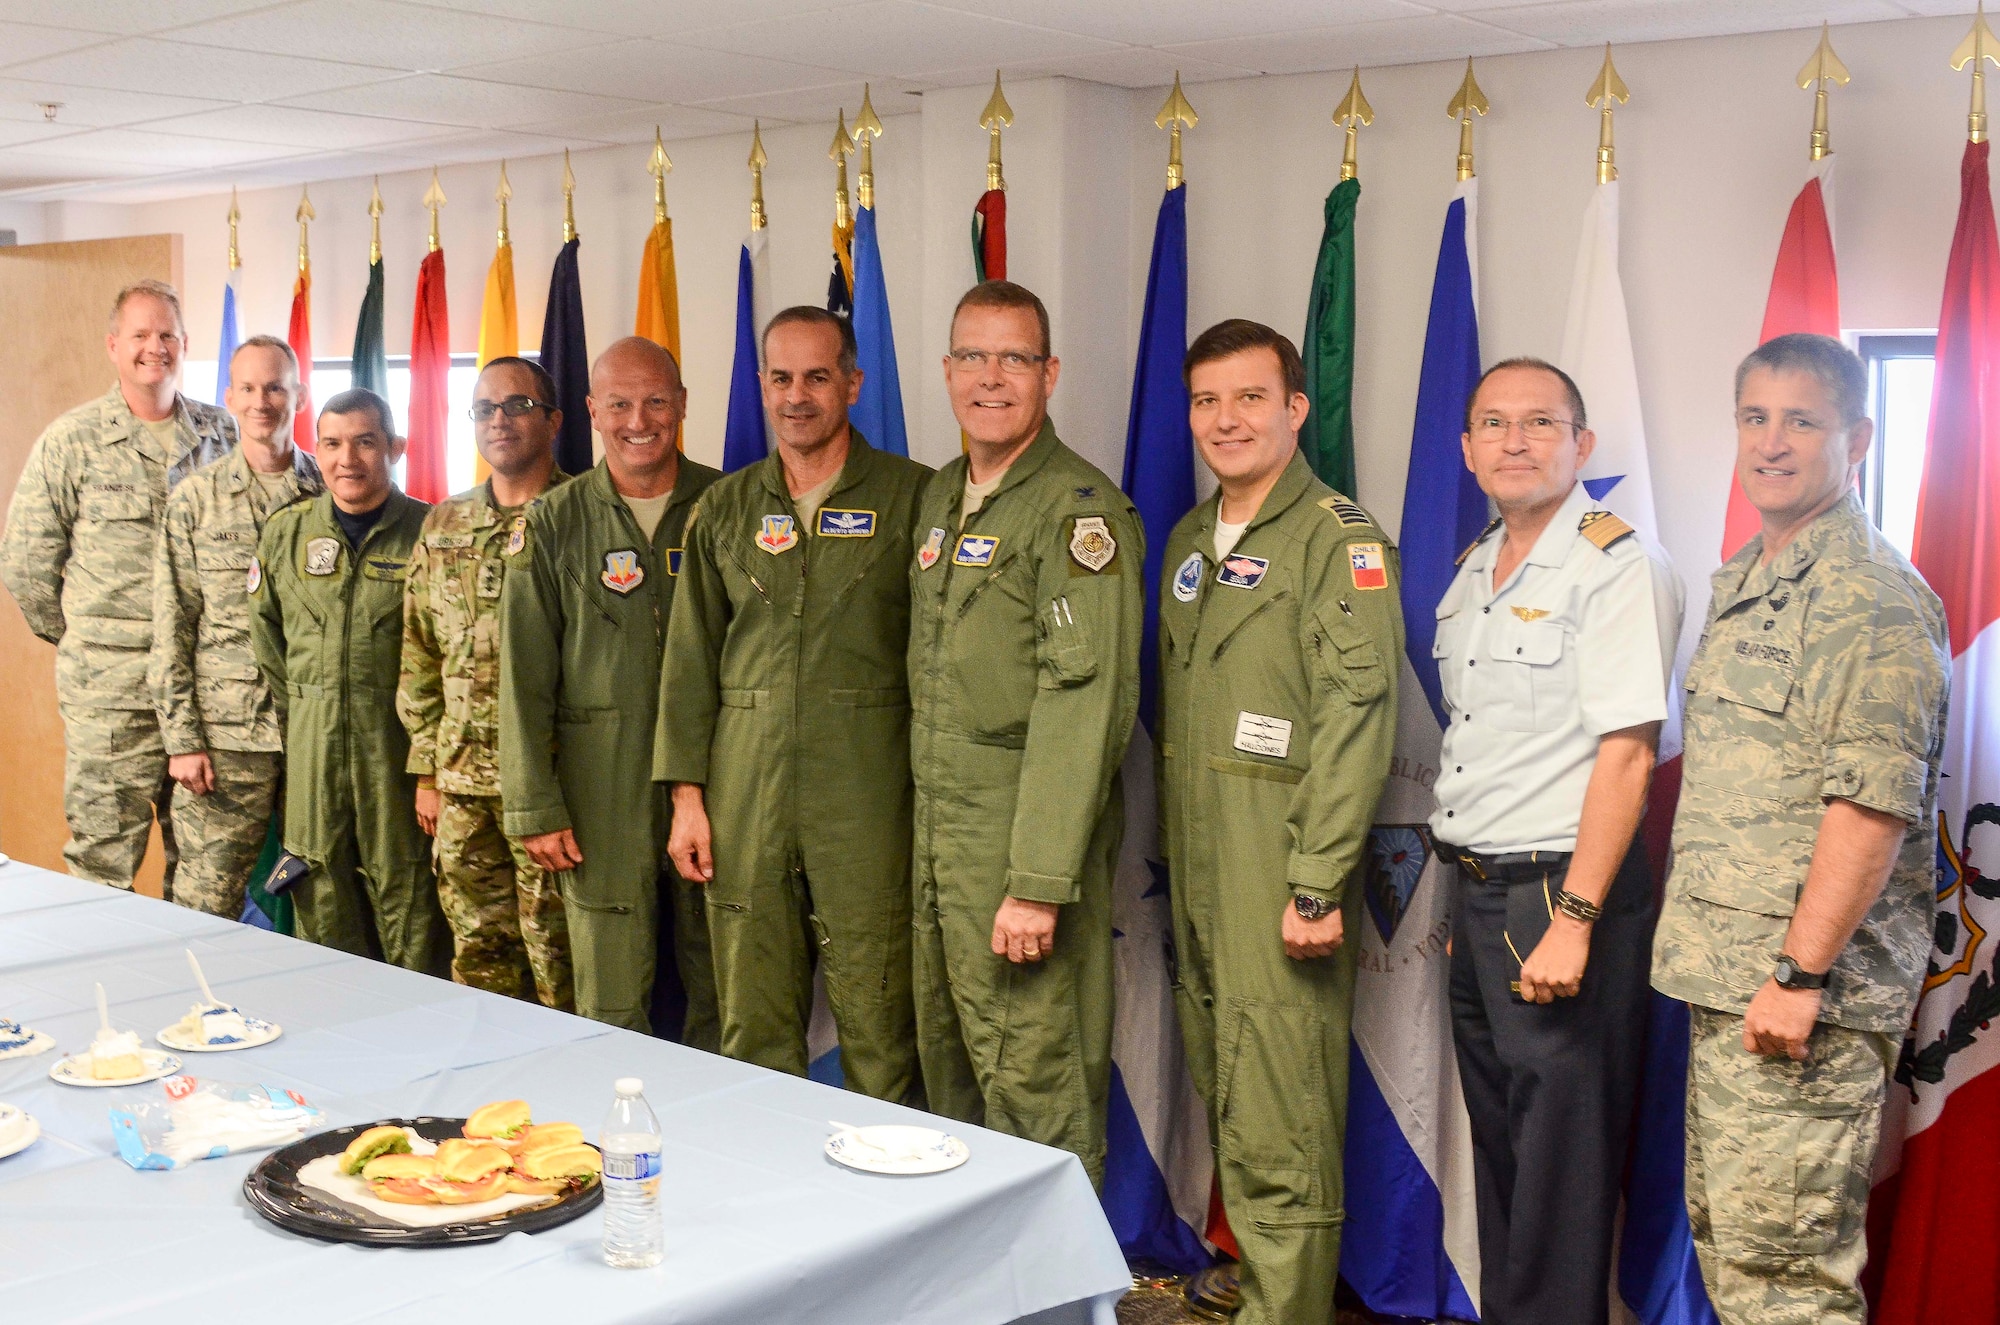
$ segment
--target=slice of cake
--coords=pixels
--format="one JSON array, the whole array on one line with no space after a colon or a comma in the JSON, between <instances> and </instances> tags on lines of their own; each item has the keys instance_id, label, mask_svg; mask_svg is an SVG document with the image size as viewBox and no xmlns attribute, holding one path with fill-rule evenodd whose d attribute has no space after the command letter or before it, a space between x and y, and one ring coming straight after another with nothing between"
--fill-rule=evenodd
<instances>
[{"instance_id":1,"label":"slice of cake","mask_svg":"<svg viewBox=\"0 0 2000 1325\"><path fill-rule=\"evenodd\" d=\"M173 1035L184 1042L207 1045L223 1045L240 1043L249 1038L249 1028L240 1010L232 1005L217 1003L198 1003L171 1028Z\"/></svg>"},{"instance_id":2,"label":"slice of cake","mask_svg":"<svg viewBox=\"0 0 2000 1325\"><path fill-rule=\"evenodd\" d=\"M35 1033L13 1020L0 1015L0 1054L24 1047L34 1039Z\"/></svg>"},{"instance_id":3,"label":"slice of cake","mask_svg":"<svg viewBox=\"0 0 2000 1325\"><path fill-rule=\"evenodd\" d=\"M140 1038L135 1032L114 1032L101 1028L93 1041L89 1054L91 1076L98 1080L115 1080L143 1075L145 1069Z\"/></svg>"}]
</instances>

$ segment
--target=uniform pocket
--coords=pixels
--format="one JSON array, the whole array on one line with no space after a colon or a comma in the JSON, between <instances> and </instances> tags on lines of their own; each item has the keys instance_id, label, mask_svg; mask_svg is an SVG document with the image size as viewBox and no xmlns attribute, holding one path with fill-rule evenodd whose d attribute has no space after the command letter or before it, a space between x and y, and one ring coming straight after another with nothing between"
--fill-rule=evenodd
<instances>
[{"instance_id":1,"label":"uniform pocket","mask_svg":"<svg viewBox=\"0 0 2000 1325\"><path fill-rule=\"evenodd\" d=\"M1497 621L1487 637L1485 656L1478 660L1495 669L1495 675L1485 679L1499 683L1497 700L1488 706L1495 726L1504 731L1551 731L1562 725L1571 712L1573 696L1564 667L1566 644L1564 628L1556 622Z\"/></svg>"},{"instance_id":2,"label":"uniform pocket","mask_svg":"<svg viewBox=\"0 0 2000 1325\"><path fill-rule=\"evenodd\" d=\"M1062 689L1081 685L1095 677L1098 671L1098 662L1095 651L1088 642L1079 640L1054 646L1045 641L1040 648L1038 686L1042 689Z\"/></svg>"},{"instance_id":3,"label":"uniform pocket","mask_svg":"<svg viewBox=\"0 0 2000 1325\"><path fill-rule=\"evenodd\" d=\"M1320 612L1314 614L1315 656L1323 679L1337 687L1350 701L1360 704L1379 698L1386 692L1388 676L1379 649L1361 627L1343 614Z\"/></svg>"},{"instance_id":4,"label":"uniform pocket","mask_svg":"<svg viewBox=\"0 0 2000 1325\"><path fill-rule=\"evenodd\" d=\"M1321 1052L1324 1033L1322 1012L1315 1008L1236 999L1228 1000L1219 1021L1217 1054L1219 1141L1224 1156L1261 1173L1292 1193L1294 1203L1317 1207L1324 1198L1319 1179L1321 1160L1317 1120L1310 1117L1310 1102L1324 1098L1326 1084Z\"/></svg>"}]
</instances>

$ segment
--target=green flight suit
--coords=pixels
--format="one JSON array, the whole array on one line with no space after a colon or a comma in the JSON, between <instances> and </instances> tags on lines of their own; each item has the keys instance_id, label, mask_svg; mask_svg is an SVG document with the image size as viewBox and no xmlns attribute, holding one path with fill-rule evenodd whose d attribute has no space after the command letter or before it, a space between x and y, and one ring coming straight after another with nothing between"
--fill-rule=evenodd
<instances>
[{"instance_id":1,"label":"green flight suit","mask_svg":"<svg viewBox=\"0 0 2000 1325\"><path fill-rule=\"evenodd\" d=\"M911 785L907 672L911 532L929 467L872 448L856 432L840 475L810 525L801 529L778 454L723 479L704 494L689 527L665 662L654 770L657 780L703 784L716 874L704 890L721 1012L724 1054L804 1076L815 958L824 971L847 1086L882 1099L910 1100L919 1075L910 979Z\"/></svg>"},{"instance_id":2,"label":"green flight suit","mask_svg":"<svg viewBox=\"0 0 2000 1325\"><path fill-rule=\"evenodd\" d=\"M355 551L334 516L331 491L280 509L268 517L250 573L251 631L256 660L284 714L284 847L313 867L293 891L301 938L438 976L448 972L452 944L437 896L428 840L414 814L415 776L405 771L410 742L395 709L403 635L402 610L408 563L429 506L392 488L386 509Z\"/></svg>"},{"instance_id":3,"label":"green flight suit","mask_svg":"<svg viewBox=\"0 0 2000 1325\"><path fill-rule=\"evenodd\" d=\"M915 786L913 933L919 1046L929 1104L938 1113L1070 1150L1081 1158L1094 1183L1102 1181L1113 1012L1112 877L1124 820L1118 776L1138 707L1144 535L1133 506L1109 479L1063 444L1047 422L980 510L960 525L967 460L953 460L928 484L917 526L909 661ZM1006 897L1061 904L1053 951L1040 961L1016 965L990 950L995 913Z\"/></svg>"},{"instance_id":4,"label":"green flight suit","mask_svg":"<svg viewBox=\"0 0 2000 1325\"><path fill-rule=\"evenodd\" d=\"M1361 888L1353 882L1393 754L1403 631L1396 550L1366 512L1319 481L1296 454L1227 559L1214 555L1219 498L1212 497L1180 520L1166 544L1160 592L1162 849L1171 869L1177 1012L1190 1067L1208 1112L1222 1202L1242 1253L1238 1321L1245 1325L1331 1323L1343 1219L1343 1152ZM1345 940L1332 956L1295 961L1283 949L1281 924L1295 892L1342 904Z\"/></svg>"},{"instance_id":5,"label":"green flight suit","mask_svg":"<svg viewBox=\"0 0 2000 1325\"><path fill-rule=\"evenodd\" d=\"M683 1041L714 1053L721 1040L700 890L679 880L664 861L670 813L666 791L651 780L664 642L689 512L719 472L683 457L670 501L650 543L602 464L545 494L529 507L523 548L512 556L503 587L500 624L500 778L505 834L516 840L571 828L584 860L559 878L569 932L576 1012L609 1024L649 1032L661 892L674 899L675 952L688 1002Z\"/></svg>"}]
</instances>

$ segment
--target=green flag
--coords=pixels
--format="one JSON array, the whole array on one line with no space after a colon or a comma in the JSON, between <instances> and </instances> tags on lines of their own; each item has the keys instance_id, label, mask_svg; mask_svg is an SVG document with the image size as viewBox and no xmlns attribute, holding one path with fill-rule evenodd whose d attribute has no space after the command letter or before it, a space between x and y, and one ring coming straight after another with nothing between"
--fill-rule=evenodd
<instances>
[{"instance_id":1,"label":"green flag","mask_svg":"<svg viewBox=\"0 0 2000 1325\"><path fill-rule=\"evenodd\" d=\"M1339 182L1325 199L1325 224L1313 278L1302 350L1310 410L1300 435L1300 446L1311 468L1322 481L1343 494L1356 496L1352 400L1355 327L1355 253L1354 220L1361 187L1357 178Z\"/></svg>"},{"instance_id":2,"label":"green flag","mask_svg":"<svg viewBox=\"0 0 2000 1325\"><path fill-rule=\"evenodd\" d=\"M387 375L384 336L384 274L382 262L378 259L370 263L368 285L357 323L352 356L351 387L365 387L387 397Z\"/></svg>"}]
</instances>

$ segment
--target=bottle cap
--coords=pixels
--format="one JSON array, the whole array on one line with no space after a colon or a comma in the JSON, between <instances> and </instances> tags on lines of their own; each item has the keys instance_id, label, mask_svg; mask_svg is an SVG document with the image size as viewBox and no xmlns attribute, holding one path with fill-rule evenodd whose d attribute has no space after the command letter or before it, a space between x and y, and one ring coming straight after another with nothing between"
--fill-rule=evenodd
<instances>
[{"instance_id":1,"label":"bottle cap","mask_svg":"<svg viewBox=\"0 0 2000 1325\"><path fill-rule=\"evenodd\" d=\"M635 1077L618 1078L614 1083L614 1090L618 1096L637 1096L642 1094L643 1086L642 1079Z\"/></svg>"}]
</instances>

